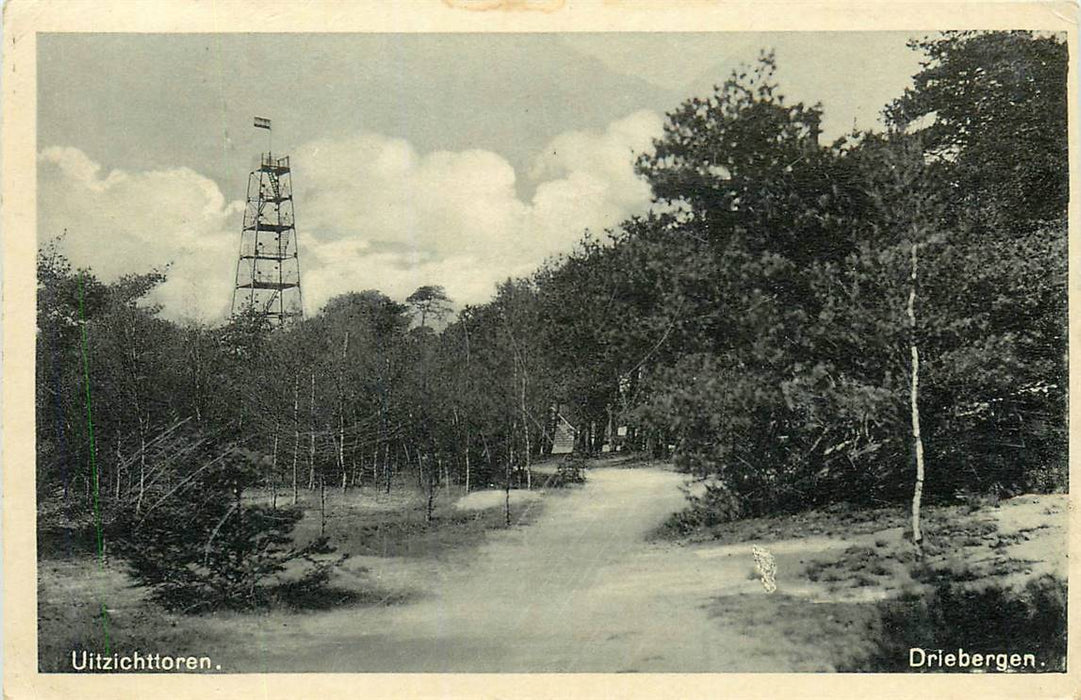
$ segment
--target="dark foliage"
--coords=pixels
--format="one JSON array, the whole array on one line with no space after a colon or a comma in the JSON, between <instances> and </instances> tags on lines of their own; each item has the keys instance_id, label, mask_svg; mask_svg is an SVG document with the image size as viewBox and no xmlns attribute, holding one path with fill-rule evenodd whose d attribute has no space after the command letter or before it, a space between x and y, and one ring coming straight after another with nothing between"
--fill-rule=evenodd
<instances>
[{"instance_id":1,"label":"dark foliage","mask_svg":"<svg viewBox=\"0 0 1081 700\"><path fill-rule=\"evenodd\" d=\"M1031 581L1020 591L990 587L976 590L956 582L940 582L930 595L913 594L880 603L881 629L873 651L865 657L842 664L839 670L849 672L997 672L997 666L963 669L952 667L911 668L909 664L910 648L954 652L963 648L967 653L994 654L1033 653L1038 664L1033 672L1062 672L1066 670L1067 634L1067 585L1061 578L1046 576Z\"/></svg>"},{"instance_id":2,"label":"dark foliage","mask_svg":"<svg viewBox=\"0 0 1081 700\"><path fill-rule=\"evenodd\" d=\"M539 485L530 465L551 452L558 428L574 425L577 455L600 454L607 445L667 458L710 483L675 526L682 531L745 517L843 502L861 506L895 503L911 495L914 464L908 402L911 346L921 354L919 393L929 501L1067 487L1066 48L1063 38L1020 31L942 34L913 44L927 59L912 88L888 107L886 133L855 133L832 144L821 143L821 107L785 101L770 53L703 96L690 98L669 114L663 135L635 163L654 194L655 210L600 236L587 233L575 251L550 261L527 279L507 279L488 303L463 309L444 327L452 305L441 286L426 283L401 304L372 289L341 295L304 320L274 329L256 314L241 315L215 328L176 324L160 318L151 298L164 270L103 282L47 247L39 254L36 431L39 522L46 543L64 542L65 532L131 557L137 576L181 608L205 599L240 606L255 604L288 563L316 553L291 544L298 490L411 487L426 493L426 523L433 524L442 485L513 488ZM245 503L242 494L256 484L272 493L269 504ZM574 483L581 473L571 463L555 477ZM912 250L920 252L917 282L910 281Z\"/></svg>"},{"instance_id":3,"label":"dark foliage","mask_svg":"<svg viewBox=\"0 0 1081 700\"><path fill-rule=\"evenodd\" d=\"M959 491L1009 494L1066 487L1065 47L1061 39L1022 32L948 34L913 44L929 56L912 89L889 108L890 128L886 134L855 134L828 147L818 143L819 109L784 102L768 54L756 68L736 73L709 98L689 100L672 113L654 152L640 157L639 166L660 201L682 207L682 213L670 221L636 222L615 244L616 251L642 248L662 275L639 326L670 329L662 347L641 366L634 417L674 447L678 467L725 484L692 502L682 527L735 517L789 511L841 500L868 506L911 496L913 455L908 402L911 345L918 345L922 360L919 397L928 469L925 492L931 500L952 500ZM912 249L920 250L919 278L911 304L917 326L910 327L908 312Z\"/></svg>"},{"instance_id":4,"label":"dark foliage","mask_svg":"<svg viewBox=\"0 0 1081 700\"><path fill-rule=\"evenodd\" d=\"M672 515L660 530L669 535L685 535L695 531L709 528L739 519L745 515L741 505L741 500L724 481L713 481L704 485L704 493L700 495L688 495L689 505L683 510Z\"/></svg>"},{"instance_id":5,"label":"dark foliage","mask_svg":"<svg viewBox=\"0 0 1081 700\"><path fill-rule=\"evenodd\" d=\"M559 462L556 472L543 484L548 488L561 488L574 485L580 485L586 483L586 471L585 460L576 456L569 456Z\"/></svg>"},{"instance_id":6,"label":"dark foliage","mask_svg":"<svg viewBox=\"0 0 1081 700\"><path fill-rule=\"evenodd\" d=\"M234 448L213 465L196 471L168 495L148 505L144 512L130 513L115 523L122 552L135 579L152 590L152 596L168 609L187 611L211 610L221 607L246 608L266 605L270 592L282 582L277 578L291 561L302 560L309 564L306 571L288 587L313 592L325 586L329 577L328 562L315 562L313 556L332 552L324 538L303 547L294 547L291 532L304 513L298 508L277 508L243 503L243 491L258 479L257 455Z\"/></svg>"}]
</instances>

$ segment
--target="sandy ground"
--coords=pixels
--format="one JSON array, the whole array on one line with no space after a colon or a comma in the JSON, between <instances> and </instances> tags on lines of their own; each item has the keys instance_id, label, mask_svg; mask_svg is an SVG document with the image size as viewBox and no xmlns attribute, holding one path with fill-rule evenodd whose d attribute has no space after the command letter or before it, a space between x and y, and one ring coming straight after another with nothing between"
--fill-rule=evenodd
<instances>
[{"instance_id":1,"label":"sandy ground","mask_svg":"<svg viewBox=\"0 0 1081 700\"><path fill-rule=\"evenodd\" d=\"M785 658L767 653L743 654L741 634L711 620L705 608L720 590L766 596L753 571L750 545L706 557L706 549L645 542L647 533L684 505L681 475L659 469L594 469L585 487L561 498L552 499L537 523L493 536L468 565L377 559L352 562L369 566L372 578L388 587L419 584L424 596L416 603L380 608L355 608L298 616L225 617L213 636L241 634L249 640L242 650L233 647L220 653L223 670L266 671L568 672L673 671L787 671Z\"/></svg>"},{"instance_id":2,"label":"sandy ground","mask_svg":"<svg viewBox=\"0 0 1081 700\"><path fill-rule=\"evenodd\" d=\"M474 492L458 500L455 504L455 508L468 511L504 507L506 494L503 490L484 490ZM512 509L529 502L538 500L542 497L542 493L538 491L531 491L513 490L510 494L510 502Z\"/></svg>"},{"instance_id":3,"label":"sandy ground","mask_svg":"<svg viewBox=\"0 0 1081 700\"><path fill-rule=\"evenodd\" d=\"M546 492L542 511L533 524L489 532L482 546L437 557L354 557L346 562L334 583L347 589L387 591L394 603L343 607L320 612L222 613L165 620L149 644L156 649L175 643L194 653L211 655L223 672L654 672L827 671L867 641L866 622L874 617L873 601L893 596L913 583L899 554L908 551L902 528L887 524L862 530L806 531L770 524L736 544L651 542L646 537L672 513L685 507L684 477L661 467L591 469L584 487ZM970 514L944 513L949 522L962 522L975 535L953 536L950 560L985 571L999 583L1020 582L1044 572L1065 575L1066 496L1020 496ZM49 579L69 586L98 586L118 608L117 625L125 619L123 608L150 615L117 571L99 572L93 582L65 571L77 564L60 562ZM769 551L776 563L777 591L766 594L754 565L753 545ZM462 506L468 508L502 504L500 491L471 494ZM53 590L56 599L82 600L88 591ZM980 534L980 520L993 521L998 533Z\"/></svg>"}]
</instances>

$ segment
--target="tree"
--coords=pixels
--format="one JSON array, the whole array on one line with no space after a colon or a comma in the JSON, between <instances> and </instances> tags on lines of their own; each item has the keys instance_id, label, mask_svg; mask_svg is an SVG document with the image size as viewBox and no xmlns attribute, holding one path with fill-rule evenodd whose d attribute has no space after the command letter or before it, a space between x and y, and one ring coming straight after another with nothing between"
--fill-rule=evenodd
<instances>
[{"instance_id":1,"label":"tree","mask_svg":"<svg viewBox=\"0 0 1081 700\"><path fill-rule=\"evenodd\" d=\"M442 286L425 285L419 288L407 298L406 302L420 317L420 325L410 336L415 354L419 385L415 388L415 403L409 415L413 438L419 479L427 482L427 498L426 521L431 523L434 510L435 489L441 476L443 458L440 447L447 422L441 410L443 406L442 394L431 382L439 351L439 340L427 325L429 315L441 321L450 313L451 303Z\"/></svg>"},{"instance_id":2,"label":"tree","mask_svg":"<svg viewBox=\"0 0 1081 700\"><path fill-rule=\"evenodd\" d=\"M879 215L873 239L879 259L903 260L908 256L905 308L908 330L907 345L910 358L908 373L909 395L909 420L913 460L915 471L911 511L912 540L917 556L922 555L921 508L925 478L924 442L921 427L920 398L920 352L923 324L917 316L918 303L924 293L920 271L920 249L938 249L945 239L940 229L942 218L941 189L931 176L924 157L925 149L922 139L895 134L883 141L878 160L873 160L875 173L871 182L870 200ZM904 277L902 264L892 272L899 278ZM887 265L886 274L891 274Z\"/></svg>"},{"instance_id":3,"label":"tree","mask_svg":"<svg viewBox=\"0 0 1081 700\"><path fill-rule=\"evenodd\" d=\"M1065 367L1065 201L1058 201L1060 219L1049 222L1022 206L1023 188L1000 192L998 183L1012 179L1033 131L1051 130L1054 140L1060 117L1001 102L988 112L998 90L995 68L968 73L949 53L973 54L965 41L976 41L981 52L1017 57L1013 64L1021 75L1033 75L1024 66L1030 51L1010 47L1024 36L1010 33L948 38L937 58L916 81L936 94L982 101L969 109L984 116L978 141L996 141L995 153L971 154L965 126L950 120L894 123L888 136L863 135L843 148L843 158L864 185L865 203L846 226L852 252L841 264L826 261L813 266L808 277L822 309L808 326L811 364L785 384L789 399L824 436L823 473L831 477L848 463L863 484L860 489L881 499L896 500L904 490L899 465L919 465L919 443L906 450L894 435L916 432L911 399L918 397L919 427L929 463L943 466L926 474L925 493L938 500L966 491L1012 493L1063 487L1065 470ZM932 112L936 103L912 92L905 99ZM902 405L902 384L906 384L910 407ZM917 478L913 506L918 506L921 489ZM1017 149L1014 163L1000 156ZM951 77L944 65L962 73ZM1037 93L1059 87L1045 84ZM1059 197L1051 187L1048 200Z\"/></svg>"},{"instance_id":4,"label":"tree","mask_svg":"<svg viewBox=\"0 0 1081 700\"><path fill-rule=\"evenodd\" d=\"M774 79L775 62L765 53L754 67L738 70L707 98L692 98L670 114L662 138L638 160L638 171L650 182L655 198L673 213L668 219L635 226L616 248L640 251L630 258L647 267L658 283L655 297L642 299L653 342L638 346L636 354L655 363L643 383L648 392L639 414L677 447L676 462L688 470L722 477L745 503L746 512L803 506L814 499L817 452L822 449L821 431L811 430L783 387L814 362L807 323L822 311L806 271L816 265L843 261L855 243L844 227L858 215L863 199L851 167L836 149L819 144L821 108L787 103Z\"/></svg>"},{"instance_id":5,"label":"tree","mask_svg":"<svg viewBox=\"0 0 1081 700\"><path fill-rule=\"evenodd\" d=\"M134 454L139 479L133 502L139 507L152 466L145 457L154 434L177 421L176 408L167 393L155 389L171 385L171 367L163 353L174 344L176 328L156 317L158 308L145 302L146 296L166 278L161 271L127 275L105 285L88 270L74 270L53 243L42 248L38 261L38 442L38 484L45 494L60 480L66 504L74 476L80 471L87 501L104 485L114 484L113 500L121 500L121 471L132 467L125 454ZM93 394L94 414L89 416L85 397ZM111 442L109 451L96 449L107 440Z\"/></svg>"},{"instance_id":6,"label":"tree","mask_svg":"<svg viewBox=\"0 0 1081 700\"><path fill-rule=\"evenodd\" d=\"M1066 77L1069 68L1064 37L1018 30L1014 32L953 32L912 43L928 57L913 86L887 112L895 127L920 136L926 142L926 159L948 196L942 217L950 233L949 245L940 250L926 279L933 282L951 280L940 293L926 294L926 314L935 319L924 337L932 358L925 397L933 412L929 431L943 434L934 458L957 466L934 489L947 492L964 489L1012 492L1065 487L1067 347L1066 278L1066 212L1068 203Z\"/></svg>"},{"instance_id":7,"label":"tree","mask_svg":"<svg viewBox=\"0 0 1081 700\"><path fill-rule=\"evenodd\" d=\"M433 317L440 321L444 319L451 310L451 302L442 286L426 285L420 287L407 298L406 302L420 317L420 328L427 328L426 323L429 316Z\"/></svg>"},{"instance_id":8,"label":"tree","mask_svg":"<svg viewBox=\"0 0 1081 700\"><path fill-rule=\"evenodd\" d=\"M422 285L401 304L372 289L334 297L313 317L272 330L258 314L241 315L215 327L178 326L160 318L146 297L164 275L157 271L105 283L46 247L38 262L37 422L39 497L53 523L59 511L85 513L94 491L108 481L105 516L123 522L138 517L207 585L229 597L273 567L285 555L291 507L261 514L236 505L236 491L291 478L296 506L299 463L307 463L310 488L319 487L324 526L327 480L348 489L367 474L389 492L396 474L427 494L426 520L434 524L436 485L503 486L508 524L510 488L532 485L532 464L551 445L551 418L561 412L580 426L580 453L602 449L606 425L628 425L628 444L664 455L672 445L677 466L711 481L701 507L710 520L803 508L835 501L912 503L914 541L921 541L920 505L968 490L1005 493L1066 488L1067 202L1065 83L1067 53L1062 38L1029 32L964 32L914 42L928 56L911 89L888 107L886 133L854 133L827 146L820 142L821 108L785 102L770 54L669 114L663 135L635 164L653 191L656 210L595 237L587 232L578 247L525 278L505 281L487 304L467 307L449 324L451 302L442 286ZM206 584L210 564L156 518L185 517L185 508L223 525L200 531L221 553L220 583ZM86 414L86 390L93 389L95 448ZM159 547L150 570L172 556Z\"/></svg>"},{"instance_id":9,"label":"tree","mask_svg":"<svg viewBox=\"0 0 1081 700\"><path fill-rule=\"evenodd\" d=\"M129 513L122 524L127 535L121 545L135 579L151 588L154 597L167 608L186 612L224 607L245 608L264 605L276 582L274 576L283 572L290 561L305 559L310 565L301 578L302 584L321 585L325 579L322 567L312 557L332 551L323 538L301 547L295 546L289 534L304 513L299 508L274 508L243 503L243 491L261 481L264 456L236 446L215 457L204 453L201 461L179 485L151 503L143 514Z\"/></svg>"},{"instance_id":10,"label":"tree","mask_svg":"<svg viewBox=\"0 0 1081 700\"><path fill-rule=\"evenodd\" d=\"M1034 222L1057 220L1063 216L1068 198L1067 80L1068 66L1067 47L1061 35L1047 35L1026 31L996 32L955 31L910 42L911 47L927 56L910 89L887 107L886 114L893 126L922 133L929 157L950 177L956 213L964 212L969 217L1002 217L1004 225L1031 228Z\"/></svg>"}]
</instances>

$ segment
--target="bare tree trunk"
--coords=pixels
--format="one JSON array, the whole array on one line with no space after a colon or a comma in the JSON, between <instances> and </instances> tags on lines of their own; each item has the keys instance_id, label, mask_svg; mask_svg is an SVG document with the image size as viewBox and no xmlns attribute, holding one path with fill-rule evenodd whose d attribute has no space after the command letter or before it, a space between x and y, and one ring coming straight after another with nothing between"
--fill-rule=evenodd
<instances>
[{"instance_id":1,"label":"bare tree trunk","mask_svg":"<svg viewBox=\"0 0 1081 700\"><path fill-rule=\"evenodd\" d=\"M351 486L358 487L363 484L364 475L363 472L364 448L361 441L355 405L351 410L353 439L351 453L351 469L350 482Z\"/></svg>"},{"instance_id":2,"label":"bare tree trunk","mask_svg":"<svg viewBox=\"0 0 1081 700\"><path fill-rule=\"evenodd\" d=\"M141 505L144 497L146 480L146 433L144 421L140 415L139 424L140 452L139 453L139 490L136 505L136 514L138 515L141 511Z\"/></svg>"},{"instance_id":3,"label":"bare tree trunk","mask_svg":"<svg viewBox=\"0 0 1081 700\"><path fill-rule=\"evenodd\" d=\"M444 488L445 492L449 497L450 493L450 463L445 461L440 456L439 460L442 470L442 476L444 483Z\"/></svg>"},{"instance_id":4,"label":"bare tree trunk","mask_svg":"<svg viewBox=\"0 0 1081 700\"><path fill-rule=\"evenodd\" d=\"M414 453L414 459L416 468L417 480L417 485L419 489L423 490L425 487L424 479L425 473L424 467L422 463L422 454L419 448L415 448ZM408 448L406 446L406 462L408 467L410 460Z\"/></svg>"},{"instance_id":5,"label":"bare tree trunk","mask_svg":"<svg viewBox=\"0 0 1081 700\"><path fill-rule=\"evenodd\" d=\"M321 522L320 527L320 537L325 536L327 519L326 508L326 489L324 469L321 469L319 473L320 507Z\"/></svg>"},{"instance_id":6,"label":"bare tree trunk","mask_svg":"<svg viewBox=\"0 0 1081 700\"><path fill-rule=\"evenodd\" d=\"M434 508L435 486L437 465L432 465L430 457L426 460L428 463L427 470L427 499L426 522L431 524ZM418 451L418 465L421 465L425 461Z\"/></svg>"},{"instance_id":7,"label":"bare tree trunk","mask_svg":"<svg viewBox=\"0 0 1081 700\"><path fill-rule=\"evenodd\" d=\"M470 490L470 440L468 422L465 431L465 491L467 495ZM468 329L468 324L463 317L462 324L465 342L466 364L466 376L467 386L471 386L469 371L471 362L470 343Z\"/></svg>"},{"instance_id":8,"label":"bare tree trunk","mask_svg":"<svg viewBox=\"0 0 1081 700\"><path fill-rule=\"evenodd\" d=\"M524 447L524 459L527 481L527 490L531 490L531 459L530 440L527 409L526 402L526 378L525 369L523 365L522 372L521 403L521 408L523 425Z\"/></svg>"},{"instance_id":9,"label":"bare tree trunk","mask_svg":"<svg viewBox=\"0 0 1081 700\"><path fill-rule=\"evenodd\" d=\"M520 382L520 403L519 407L521 415L523 433L524 457L524 462L527 480L527 489L531 489L530 441L527 406L527 376L523 358L512 335L511 338L515 354L514 379L516 383Z\"/></svg>"},{"instance_id":10,"label":"bare tree trunk","mask_svg":"<svg viewBox=\"0 0 1081 700\"><path fill-rule=\"evenodd\" d=\"M300 433L299 432L299 375L294 375L294 409L293 413L294 431L294 443L292 469L292 505L298 504L298 470L299 448Z\"/></svg>"},{"instance_id":11,"label":"bare tree trunk","mask_svg":"<svg viewBox=\"0 0 1081 700\"><path fill-rule=\"evenodd\" d=\"M384 444L384 452L383 469L385 484L385 493L389 495L391 488L391 474L389 456L389 441Z\"/></svg>"},{"instance_id":12,"label":"bare tree trunk","mask_svg":"<svg viewBox=\"0 0 1081 700\"><path fill-rule=\"evenodd\" d=\"M511 485L512 467L514 463L513 436L515 427L513 425L508 437L508 454L504 472L505 510L505 524L509 527L511 523L510 510L510 497Z\"/></svg>"},{"instance_id":13,"label":"bare tree trunk","mask_svg":"<svg viewBox=\"0 0 1081 700\"><path fill-rule=\"evenodd\" d=\"M920 526L920 511L925 471L922 439L920 429L920 418L918 402L919 372L919 357L916 339L916 324L915 307L917 282L918 246L914 241L911 251L911 268L909 298L907 308L910 324L911 375L910 384L911 426L916 465L916 476L912 504L912 532L913 544L917 557L922 556L922 534Z\"/></svg>"},{"instance_id":14,"label":"bare tree trunk","mask_svg":"<svg viewBox=\"0 0 1081 700\"><path fill-rule=\"evenodd\" d=\"M338 457L339 465L342 475L342 490L344 494L346 490L346 472L344 450L344 369L347 353L349 341L349 333L346 331L343 342L341 361L339 368L339 380L338 384L339 402L338 419L339 417Z\"/></svg>"},{"instance_id":15,"label":"bare tree trunk","mask_svg":"<svg viewBox=\"0 0 1081 700\"><path fill-rule=\"evenodd\" d=\"M509 527L511 523L510 498L511 466L510 459L507 460L504 472L505 508L505 524Z\"/></svg>"},{"instance_id":16,"label":"bare tree trunk","mask_svg":"<svg viewBox=\"0 0 1081 700\"><path fill-rule=\"evenodd\" d=\"M615 439L614 441L615 430L611 405L609 404L606 408L608 418L605 430L605 439L602 443L602 451L604 443L608 445L608 452L615 452Z\"/></svg>"},{"instance_id":17,"label":"bare tree trunk","mask_svg":"<svg viewBox=\"0 0 1081 700\"><path fill-rule=\"evenodd\" d=\"M130 360L130 372L131 376L133 405L137 419L140 445L139 458L139 489L136 504L136 515L140 513L146 485L146 438L149 421L149 410L144 416L144 410L141 399L139 374L138 370L139 364L138 338L133 324L124 328L128 336L128 356Z\"/></svg>"},{"instance_id":18,"label":"bare tree trunk","mask_svg":"<svg viewBox=\"0 0 1081 700\"><path fill-rule=\"evenodd\" d=\"M121 439L119 430L117 431L116 448L116 463L115 486L114 500L119 501L121 492L122 453L121 452Z\"/></svg>"},{"instance_id":19,"label":"bare tree trunk","mask_svg":"<svg viewBox=\"0 0 1081 700\"><path fill-rule=\"evenodd\" d=\"M243 533L243 510L242 506L243 490L240 486L234 488L235 502L235 508L236 516L240 525L237 530ZM237 568L240 566L243 554L240 548L234 548L234 561Z\"/></svg>"},{"instance_id":20,"label":"bare tree trunk","mask_svg":"<svg viewBox=\"0 0 1081 700\"><path fill-rule=\"evenodd\" d=\"M310 425L311 431L310 438L309 461L309 482L308 486L309 492L315 488L316 471L315 468L315 454L316 450L315 443L316 439L315 420L315 380L314 369L310 373L311 379L310 406Z\"/></svg>"},{"instance_id":21,"label":"bare tree trunk","mask_svg":"<svg viewBox=\"0 0 1081 700\"><path fill-rule=\"evenodd\" d=\"M344 494L345 488L345 475L344 454L344 450L342 442L337 436L332 434L330 438L331 445L334 451L335 459L336 464L342 477L342 489Z\"/></svg>"},{"instance_id":22,"label":"bare tree trunk","mask_svg":"<svg viewBox=\"0 0 1081 700\"><path fill-rule=\"evenodd\" d=\"M279 437L278 432L278 426L275 422L275 430L273 442L272 456L272 460L269 477L272 494L272 508L276 509L277 495L277 484L276 475Z\"/></svg>"},{"instance_id":23,"label":"bare tree trunk","mask_svg":"<svg viewBox=\"0 0 1081 700\"><path fill-rule=\"evenodd\" d=\"M342 477L342 489L344 493L346 489L346 470L344 452L344 424L339 420L339 437L337 441L338 445L338 464Z\"/></svg>"},{"instance_id":24,"label":"bare tree trunk","mask_svg":"<svg viewBox=\"0 0 1081 700\"><path fill-rule=\"evenodd\" d=\"M468 494L470 490L470 477L471 473L470 464L470 448L468 428L466 430L466 437L464 454L465 476L464 486L466 494Z\"/></svg>"},{"instance_id":25,"label":"bare tree trunk","mask_svg":"<svg viewBox=\"0 0 1081 700\"><path fill-rule=\"evenodd\" d=\"M464 485L466 494L468 494L470 486L470 470L469 441L468 425L465 429L464 440L462 444L464 467ZM460 440L462 437L462 431L459 413L457 406L453 407L453 414L456 430Z\"/></svg>"},{"instance_id":26,"label":"bare tree trunk","mask_svg":"<svg viewBox=\"0 0 1081 700\"><path fill-rule=\"evenodd\" d=\"M202 403L204 399L204 394L203 387L201 383L202 364L201 345L202 343L198 331L194 331L191 340L192 354L193 360L192 365L192 369L194 396L194 406L196 421L201 425L203 420L202 411Z\"/></svg>"}]
</instances>

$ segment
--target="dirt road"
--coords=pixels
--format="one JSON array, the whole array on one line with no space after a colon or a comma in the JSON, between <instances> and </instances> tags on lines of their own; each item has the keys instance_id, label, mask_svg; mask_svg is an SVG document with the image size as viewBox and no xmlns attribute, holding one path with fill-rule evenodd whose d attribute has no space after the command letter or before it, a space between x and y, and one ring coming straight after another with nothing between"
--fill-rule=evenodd
<instances>
[{"instance_id":1,"label":"dirt road","mask_svg":"<svg viewBox=\"0 0 1081 700\"><path fill-rule=\"evenodd\" d=\"M243 619L241 632L248 641L239 651L232 643L222 653L223 670L351 672L364 671L467 672L784 671L784 660L769 654L748 654L739 633L710 618L704 606L718 593L761 592L749 550L705 553L694 549L645 542L645 534L686 503L679 489L683 477L667 470L641 469L593 469L584 488L548 499L543 515L532 525L497 534L477 551L473 560L420 565L385 559L363 560L375 581L395 586L411 583L426 593L414 603L374 608L349 608L313 614ZM238 618L220 620L220 630L236 641Z\"/></svg>"},{"instance_id":2,"label":"dirt road","mask_svg":"<svg viewBox=\"0 0 1081 700\"><path fill-rule=\"evenodd\" d=\"M647 543L646 533L684 505L680 476L663 468L592 469L583 488L552 491L539 497L545 504L529 525L489 532L479 546L440 550L440 556L355 556L340 569L334 585L369 595L366 602L315 612L226 612L204 615L166 614L145 600L145 589L134 588L120 565L101 571L92 559L53 560L38 565L42 586L39 604L45 667L68 670L65 656L80 645L99 646L99 600L109 600L110 629L120 649L207 655L226 672L649 672L830 671L873 652L880 618L876 603L912 588L903 512L886 509L868 521L855 512L800 514L732 523L697 541ZM1018 586L1044 573L1066 578L1066 495L1025 495L974 511L963 506L931 506L927 525L949 544L930 560L937 571L950 571L974 585ZM756 545L769 551L776 563L777 591L767 595L755 571L752 550ZM499 503L503 493L479 493L471 501ZM519 494L517 514L533 506Z\"/></svg>"}]
</instances>

